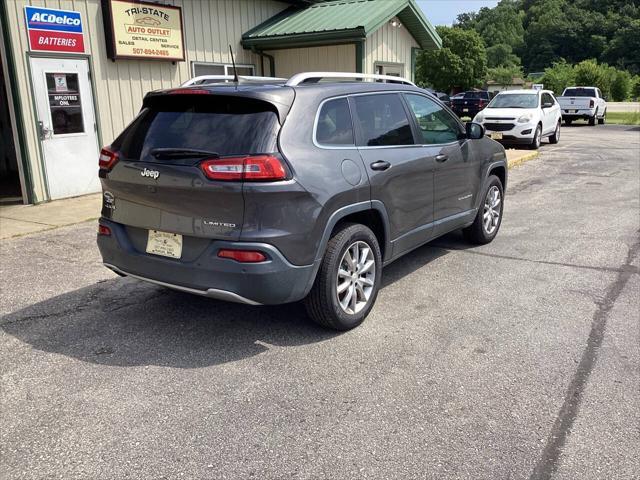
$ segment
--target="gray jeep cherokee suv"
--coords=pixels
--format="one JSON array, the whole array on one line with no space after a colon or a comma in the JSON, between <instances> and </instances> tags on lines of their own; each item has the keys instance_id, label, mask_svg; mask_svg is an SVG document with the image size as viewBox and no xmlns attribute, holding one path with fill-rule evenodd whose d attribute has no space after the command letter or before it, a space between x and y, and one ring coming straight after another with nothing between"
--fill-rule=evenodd
<instances>
[{"instance_id":1,"label":"gray jeep cherokee suv","mask_svg":"<svg viewBox=\"0 0 640 480\"><path fill-rule=\"evenodd\" d=\"M101 151L99 172L104 196L97 241L105 265L117 273L188 292L251 305L288 303L304 299L310 317L325 326L345 331L360 324L372 309L381 284L382 267L417 247L460 227L473 243L492 242L500 226L507 175L504 147L485 137L483 128L476 124L463 125L451 111L429 93L410 84L354 81L318 82L319 78L306 77L293 81L274 80L264 84L206 84L147 93L139 115L110 146Z\"/></svg>"}]
</instances>

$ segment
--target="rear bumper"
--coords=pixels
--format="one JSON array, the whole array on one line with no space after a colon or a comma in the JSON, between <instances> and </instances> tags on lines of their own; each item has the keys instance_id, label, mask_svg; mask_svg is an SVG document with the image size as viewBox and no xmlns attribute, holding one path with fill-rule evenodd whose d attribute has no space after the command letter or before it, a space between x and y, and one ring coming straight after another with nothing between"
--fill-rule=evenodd
<instances>
[{"instance_id":1,"label":"rear bumper","mask_svg":"<svg viewBox=\"0 0 640 480\"><path fill-rule=\"evenodd\" d=\"M562 109L561 114L563 119L586 119L593 118L596 114L596 109L582 109L571 113L566 109Z\"/></svg>"},{"instance_id":2,"label":"rear bumper","mask_svg":"<svg viewBox=\"0 0 640 480\"><path fill-rule=\"evenodd\" d=\"M205 250L198 256L190 261L178 260L148 254L138 248L131 242L123 225L102 218L100 223L109 227L112 232L111 236L98 235L97 243L105 265L117 273L182 291L227 301L256 305L282 304L297 301L305 297L312 285L315 271L314 265L302 266L293 265L272 245L261 243L235 242L212 240ZM234 248L259 249L268 256L268 260L260 263L240 263L230 259L218 258L217 253L220 248Z\"/></svg>"}]
</instances>

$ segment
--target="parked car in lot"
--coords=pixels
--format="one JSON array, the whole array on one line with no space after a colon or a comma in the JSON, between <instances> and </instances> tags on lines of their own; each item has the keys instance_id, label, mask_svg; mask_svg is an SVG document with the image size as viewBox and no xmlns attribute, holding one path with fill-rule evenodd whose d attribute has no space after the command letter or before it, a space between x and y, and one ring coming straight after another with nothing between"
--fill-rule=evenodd
<instances>
[{"instance_id":1,"label":"parked car in lot","mask_svg":"<svg viewBox=\"0 0 640 480\"><path fill-rule=\"evenodd\" d=\"M464 97L452 99L452 110L460 117L467 117L472 118L480 111L484 109L492 98L490 92L486 91L469 91L464 93Z\"/></svg>"},{"instance_id":2,"label":"parked car in lot","mask_svg":"<svg viewBox=\"0 0 640 480\"><path fill-rule=\"evenodd\" d=\"M447 94L443 92L439 92L429 88L424 89L437 98L444 104L448 107L451 108L451 100L448 94Z\"/></svg>"},{"instance_id":3,"label":"parked car in lot","mask_svg":"<svg viewBox=\"0 0 640 480\"><path fill-rule=\"evenodd\" d=\"M474 122L482 124L485 128L488 135L493 139L506 144L525 144L535 149L539 148L543 138L549 138L550 143L557 144L560 138L561 120L560 108L551 91L541 90L514 90L501 92L495 96L486 108L475 116Z\"/></svg>"},{"instance_id":4,"label":"parked car in lot","mask_svg":"<svg viewBox=\"0 0 640 480\"><path fill-rule=\"evenodd\" d=\"M267 81L263 84L223 83L193 85L148 93L138 116L100 155L99 172L103 189L103 205L97 241L105 265L117 273L187 292L251 305L288 303L304 299L310 317L324 326L345 331L360 324L373 308L380 287L382 268L411 250L454 229L462 229L471 243L491 243L500 228L508 170L503 146L486 137L481 124L463 124L436 99L408 81L395 77L315 72L296 75L286 81ZM318 82L325 77L344 77L402 82L386 83L356 81Z\"/></svg>"},{"instance_id":5,"label":"parked car in lot","mask_svg":"<svg viewBox=\"0 0 640 480\"><path fill-rule=\"evenodd\" d=\"M589 125L594 126L598 121L598 124L604 124L606 120L607 106L606 100L598 87L570 87L565 89L562 95L558 99L562 112L562 117L566 125L570 125L575 120L581 119L589 121Z\"/></svg>"}]
</instances>

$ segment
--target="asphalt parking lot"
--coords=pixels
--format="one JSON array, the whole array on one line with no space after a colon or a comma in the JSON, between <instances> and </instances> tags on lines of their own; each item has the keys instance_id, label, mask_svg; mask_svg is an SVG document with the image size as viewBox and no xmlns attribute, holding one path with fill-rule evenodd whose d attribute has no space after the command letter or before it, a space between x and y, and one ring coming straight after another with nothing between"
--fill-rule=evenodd
<instances>
[{"instance_id":1,"label":"asphalt parking lot","mask_svg":"<svg viewBox=\"0 0 640 480\"><path fill-rule=\"evenodd\" d=\"M631 479L640 477L640 346L640 129L622 126L564 127L559 145L543 145L540 157L511 171L501 232L491 245L470 248L455 232L404 257L384 270L384 287L368 320L359 328L343 334L322 330L307 320L302 306L252 307L216 302L117 277L101 266L95 243L95 221L0 242L0 478L190 478L571 479Z\"/></svg>"}]
</instances>

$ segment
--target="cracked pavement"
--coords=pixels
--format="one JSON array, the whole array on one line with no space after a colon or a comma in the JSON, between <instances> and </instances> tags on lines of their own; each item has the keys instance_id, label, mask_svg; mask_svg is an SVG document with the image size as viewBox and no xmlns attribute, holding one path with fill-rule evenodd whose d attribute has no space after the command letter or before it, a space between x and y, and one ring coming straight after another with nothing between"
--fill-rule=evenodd
<instances>
[{"instance_id":1,"label":"cracked pavement","mask_svg":"<svg viewBox=\"0 0 640 480\"><path fill-rule=\"evenodd\" d=\"M101 265L95 242L95 221L0 242L0 478L249 478L608 479L640 478L640 232L640 129L621 126L577 126L563 128L559 145L544 144L539 158L511 171L501 232L490 246L470 247L454 232L402 258L383 271L384 285L372 314L360 328L341 334L320 329L306 319L302 306L252 307L216 302L116 276Z\"/></svg>"}]
</instances>

